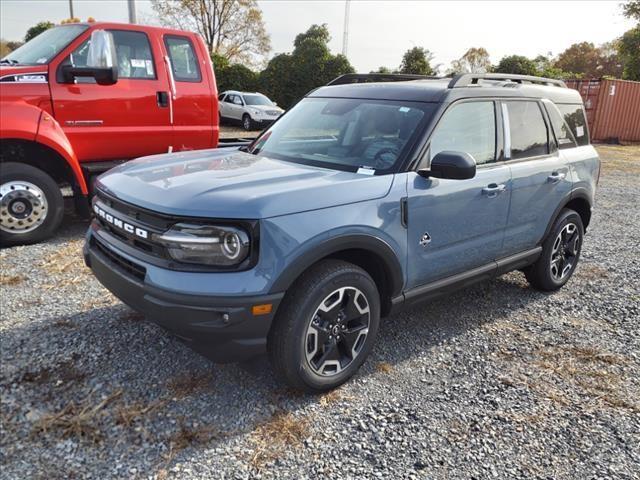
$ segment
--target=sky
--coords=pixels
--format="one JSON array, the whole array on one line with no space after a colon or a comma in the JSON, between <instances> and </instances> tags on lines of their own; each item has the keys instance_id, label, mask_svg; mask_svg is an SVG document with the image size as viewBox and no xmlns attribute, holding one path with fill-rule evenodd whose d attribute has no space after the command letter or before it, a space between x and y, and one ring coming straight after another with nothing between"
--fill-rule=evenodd
<instances>
[{"instance_id":1,"label":"sky","mask_svg":"<svg viewBox=\"0 0 640 480\"><path fill-rule=\"evenodd\" d=\"M540 54L558 54L575 42L589 41L598 44L612 40L634 26L634 22L621 16L619 1L421 1L377 1L351 0L347 56L357 72L368 72L382 66L397 68L405 51L414 46L424 47L434 53L433 65L441 65L444 72L452 60L460 58L469 47L485 47L495 65L504 55L517 54L534 57ZM271 55L291 51L294 37L313 24L327 23L332 37L330 47L335 54L342 52L345 6L345 0L320 1L308 0L302 1L265 0L259 2L272 46ZM0 0L0 37L9 40L21 40L29 27L42 20L59 21L69 16L69 0ZM75 16L84 20L91 15L98 20L127 22L128 18L127 0L73 0ZM149 0L135 0L139 23L157 21Z\"/></svg>"}]
</instances>

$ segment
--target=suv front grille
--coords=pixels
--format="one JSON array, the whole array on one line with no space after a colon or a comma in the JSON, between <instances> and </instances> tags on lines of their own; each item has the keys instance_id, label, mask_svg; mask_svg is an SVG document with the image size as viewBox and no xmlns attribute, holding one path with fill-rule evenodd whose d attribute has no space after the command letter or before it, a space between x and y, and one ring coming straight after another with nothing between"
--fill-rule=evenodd
<instances>
[{"instance_id":1,"label":"suv front grille","mask_svg":"<svg viewBox=\"0 0 640 480\"><path fill-rule=\"evenodd\" d=\"M91 245L113 264L122 270L140 281L144 281L146 274L146 269L142 266L127 259L104 245L93 236L91 240Z\"/></svg>"}]
</instances>

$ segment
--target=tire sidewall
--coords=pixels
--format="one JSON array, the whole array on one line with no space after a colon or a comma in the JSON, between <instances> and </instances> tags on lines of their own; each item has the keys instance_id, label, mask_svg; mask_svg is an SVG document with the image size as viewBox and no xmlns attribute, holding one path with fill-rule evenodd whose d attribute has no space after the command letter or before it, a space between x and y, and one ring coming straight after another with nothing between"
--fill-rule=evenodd
<instances>
[{"instance_id":1,"label":"tire sidewall","mask_svg":"<svg viewBox=\"0 0 640 480\"><path fill-rule=\"evenodd\" d=\"M46 218L40 226L31 232L20 234L11 234L0 230L0 245L7 246L36 243L50 237L55 231L61 223L64 212L64 200L59 188L53 179L45 172L29 165L13 162L9 162L0 166L0 184L12 181L22 180L33 184L39 187L45 195L49 209Z\"/></svg>"},{"instance_id":2,"label":"tire sidewall","mask_svg":"<svg viewBox=\"0 0 640 480\"><path fill-rule=\"evenodd\" d=\"M252 126L252 120L249 114L244 114L242 118L242 125L243 127L246 131L250 131ZM248 123L247 121L248 119Z\"/></svg>"},{"instance_id":3,"label":"tire sidewall","mask_svg":"<svg viewBox=\"0 0 640 480\"><path fill-rule=\"evenodd\" d=\"M294 343L291 350L292 360L299 363L298 373L305 384L313 390L325 390L340 385L353 376L362 365L372 350L380 323L380 303L378 291L372 279L363 272L353 271L351 272L338 272L332 276L307 295L299 310L303 314L298 320L293 330ZM312 370L306 359L305 348L307 330L313 315L320 304L329 294L342 287L354 287L358 289L365 295L370 309L369 330L361 351L350 365L339 373L329 377L324 377L317 374Z\"/></svg>"},{"instance_id":4,"label":"tire sidewall","mask_svg":"<svg viewBox=\"0 0 640 480\"><path fill-rule=\"evenodd\" d=\"M560 287L567 283L572 276L576 269L580 258L584 239L584 229L580 214L571 210L565 210L556 221L553 228L545 242L543 247L544 271L545 281L556 288ZM557 237L561 231L568 223L572 223L577 226L580 240L579 248L570 272L564 278L559 281L553 278L550 271L550 265L553 245Z\"/></svg>"}]
</instances>

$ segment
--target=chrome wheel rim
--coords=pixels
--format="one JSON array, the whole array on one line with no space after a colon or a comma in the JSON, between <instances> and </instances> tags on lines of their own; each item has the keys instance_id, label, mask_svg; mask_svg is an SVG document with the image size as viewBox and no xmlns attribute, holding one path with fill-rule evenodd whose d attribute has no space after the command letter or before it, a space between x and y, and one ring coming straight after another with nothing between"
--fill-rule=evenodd
<instances>
[{"instance_id":1,"label":"chrome wheel rim","mask_svg":"<svg viewBox=\"0 0 640 480\"><path fill-rule=\"evenodd\" d=\"M46 218L48 213L48 205L45 194L40 188L33 184L25 181L11 181L0 185L0 230L14 234L19 234L31 232L40 226Z\"/></svg>"},{"instance_id":2,"label":"chrome wheel rim","mask_svg":"<svg viewBox=\"0 0 640 480\"><path fill-rule=\"evenodd\" d=\"M306 362L313 372L320 376L327 377L335 376L351 365L361 352L364 346L369 329L370 319L370 307L366 296L358 289L354 287L344 287L334 291L323 300L317 308L311 318L306 332L304 346Z\"/></svg>"},{"instance_id":3,"label":"chrome wheel rim","mask_svg":"<svg viewBox=\"0 0 640 480\"><path fill-rule=\"evenodd\" d=\"M245 117L244 120L244 128L247 130L249 130L251 125L251 120L247 117Z\"/></svg>"},{"instance_id":4,"label":"chrome wheel rim","mask_svg":"<svg viewBox=\"0 0 640 480\"><path fill-rule=\"evenodd\" d=\"M551 254L550 273L554 280L560 281L566 278L572 270L576 262L580 249L580 237L578 227L573 223L568 223L562 229L554 241Z\"/></svg>"}]
</instances>

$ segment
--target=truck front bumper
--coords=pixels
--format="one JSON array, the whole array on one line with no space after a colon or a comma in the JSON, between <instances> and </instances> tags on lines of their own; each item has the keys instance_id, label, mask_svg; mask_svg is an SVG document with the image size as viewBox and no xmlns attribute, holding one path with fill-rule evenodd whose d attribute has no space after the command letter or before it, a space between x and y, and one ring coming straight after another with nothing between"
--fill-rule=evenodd
<instances>
[{"instance_id":1,"label":"truck front bumper","mask_svg":"<svg viewBox=\"0 0 640 480\"><path fill-rule=\"evenodd\" d=\"M133 276L119 261L118 257L130 262L115 249L95 238L90 228L83 251L85 262L100 282L121 301L178 337L198 352L216 362L234 362L248 359L266 352L266 340L275 313L284 293L241 297L192 295L164 290L148 284ZM255 305L272 304L271 310L269 314L253 315L252 310Z\"/></svg>"}]
</instances>

